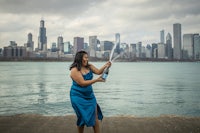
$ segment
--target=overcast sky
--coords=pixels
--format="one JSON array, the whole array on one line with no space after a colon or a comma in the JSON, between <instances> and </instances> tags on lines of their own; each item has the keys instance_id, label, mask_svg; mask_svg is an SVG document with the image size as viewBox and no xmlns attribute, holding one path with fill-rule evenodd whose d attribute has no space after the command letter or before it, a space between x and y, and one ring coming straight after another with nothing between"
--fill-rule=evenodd
<instances>
[{"instance_id":1,"label":"overcast sky","mask_svg":"<svg viewBox=\"0 0 200 133\"><path fill-rule=\"evenodd\" d=\"M160 30L165 29L165 36L169 32L173 37L173 23L181 23L182 27L182 34L189 33L200 33L200 0L167 0L163 1L159 0L90 0L0 0L0 48L9 45L9 41L15 41L20 46L27 42L27 34L32 32L35 48L37 47L40 22L42 18L45 20L45 26L47 30L48 47L50 47L52 42L57 42L57 36L62 35L65 41L70 41L72 44L74 36L84 37L85 42L88 42L89 36L97 35L100 41L108 40L113 41L115 40L115 33L120 33L121 37L121 42L130 43L136 43L140 41L145 45L160 41Z\"/></svg>"}]
</instances>

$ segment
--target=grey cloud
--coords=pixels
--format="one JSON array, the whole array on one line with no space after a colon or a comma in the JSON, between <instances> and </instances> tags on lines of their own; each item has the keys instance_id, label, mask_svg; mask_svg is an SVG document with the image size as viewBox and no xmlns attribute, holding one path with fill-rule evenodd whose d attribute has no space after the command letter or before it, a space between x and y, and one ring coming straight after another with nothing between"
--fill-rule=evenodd
<instances>
[{"instance_id":1,"label":"grey cloud","mask_svg":"<svg viewBox=\"0 0 200 133\"><path fill-rule=\"evenodd\" d=\"M160 40L158 35L161 28L171 32L173 22L179 22L183 25L185 32L199 32L198 26L199 28L200 12L199 10L200 4L199 0L167 0L163 1L157 0L143 0L139 1L133 0L125 0L121 1L109 0L0 0L0 14L2 19L0 21L0 31L1 33L0 42L8 42L10 34L12 35L12 39L18 42L22 41L22 45L25 39L21 38L31 31L36 38L35 41L37 41L37 38L39 23L42 14L45 20L45 24L47 28L48 40L49 43L56 40L57 35L63 34L67 41L68 40L73 41L73 36L84 36L87 40L89 35L96 35L100 36L100 39L109 39L114 40L114 34L118 31L121 35L123 41L128 43L130 42L150 40L153 39L154 43L156 39ZM16 32L20 32L20 34L13 36ZM12 21L16 22L20 22L20 24L13 23Z\"/></svg>"},{"instance_id":2,"label":"grey cloud","mask_svg":"<svg viewBox=\"0 0 200 133\"><path fill-rule=\"evenodd\" d=\"M177 17L184 17L188 15L199 15L200 13L200 4L199 0L167 0L163 1L157 0L150 0L148 3L140 5L143 6L144 10L147 10L146 15L142 16L148 19L152 19L161 18L161 19L172 16ZM150 15L148 14L151 13Z\"/></svg>"},{"instance_id":3,"label":"grey cloud","mask_svg":"<svg viewBox=\"0 0 200 133\"><path fill-rule=\"evenodd\" d=\"M150 20L165 19L170 17L181 18L190 15L200 15L200 4L199 0L167 0L163 1L157 0L144 0L146 1L137 2L133 2L135 1L125 3L121 2L117 3L117 6L123 5L124 7L123 9L126 14L127 11L127 16L129 16L131 18L141 20Z\"/></svg>"},{"instance_id":4,"label":"grey cloud","mask_svg":"<svg viewBox=\"0 0 200 133\"><path fill-rule=\"evenodd\" d=\"M75 15L80 14L89 8L89 7L100 3L104 1L102 0L1 0L0 3L0 12L4 13L21 14L32 14L36 13L47 14L60 14L67 15L71 16L72 14Z\"/></svg>"},{"instance_id":5,"label":"grey cloud","mask_svg":"<svg viewBox=\"0 0 200 133\"><path fill-rule=\"evenodd\" d=\"M25 26L14 23L11 22L7 24L6 27L0 27L0 31L3 32L8 32L15 31L19 31L23 29L24 27Z\"/></svg>"}]
</instances>

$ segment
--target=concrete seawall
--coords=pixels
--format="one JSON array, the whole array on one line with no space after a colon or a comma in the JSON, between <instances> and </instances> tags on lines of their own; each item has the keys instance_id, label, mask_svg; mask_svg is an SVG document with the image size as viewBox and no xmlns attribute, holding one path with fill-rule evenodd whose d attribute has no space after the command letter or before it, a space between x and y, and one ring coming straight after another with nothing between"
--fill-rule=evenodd
<instances>
[{"instance_id":1,"label":"concrete seawall","mask_svg":"<svg viewBox=\"0 0 200 133\"><path fill-rule=\"evenodd\" d=\"M120 116L115 117L104 117L103 121L100 124L101 133L200 133L200 117L193 117L171 116L148 117ZM76 120L76 116L45 116L30 114L21 114L23 115L5 116L0 116L0 133L77 133ZM85 133L92 133L93 131L91 127L85 127Z\"/></svg>"}]
</instances>

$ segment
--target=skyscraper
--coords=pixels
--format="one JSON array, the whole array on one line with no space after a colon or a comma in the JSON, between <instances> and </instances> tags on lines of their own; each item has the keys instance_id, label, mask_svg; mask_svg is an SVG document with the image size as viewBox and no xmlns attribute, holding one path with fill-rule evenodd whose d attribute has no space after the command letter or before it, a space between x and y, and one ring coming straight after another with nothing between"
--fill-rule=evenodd
<instances>
[{"instance_id":1,"label":"skyscraper","mask_svg":"<svg viewBox=\"0 0 200 133\"><path fill-rule=\"evenodd\" d=\"M57 50L56 43L54 42L52 43L51 52L56 52Z\"/></svg>"},{"instance_id":2,"label":"skyscraper","mask_svg":"<svg viewBox=\"0 0 200 133\"><path fill-rule=\"evenodd\" d=\"M74 37L74 52L73 50L74 54L79 51L84 49L84 38L80 37Z\"/></svg>"},{"instance_id":3,"label":"skyscraper","mask_svg":"<svg viewBox=\"0 0 200 133\"><path fill-rule=\"evenodd\" d=\"M165 52L165 47L164 43L158 43L158 52L157 50L158 54L158 58L163 59L161 58L165 58L166 53Z\"/></svg>"},{"instance_id":4,"label":"skyscraper","mask_svg":"<svg viewBox=\"0 0 200 133\"><path fill-rule=\"evenodd\" d=\"M45 24L44 20L41 20L40 23L39 33L38 40L38 50L41 51L46 51L47 49L47 41L46 32L46 28L44 26L44 22Z\"/></svg>"},{"instance_id":5,"label":"skyscraper","mask_svg":"<svg viewBox=\"0 0 200 133\"><path fill-rule=\"evenodd\" d=\"M194 58L195 60L200 59L200 38L199 34L194 34Z\"/></svg>"},{"instance_id":6,"label":"skyscraper","mask_svg":"<svg viewBox=\"0 0 200 133\"><path fill-rule=\"evenodd\" d=\"M147 44L146 49L146 58L152 58L152 54L151 51L152 53L152 48L150 44Z\"/></svg>"},{"instance_id":7,"label":"skyscraper","mask_svg":"<svg viewBox=\"0 0 200 133\"><path fill-rule=\"evenodd\" d=\"M57 42L58 50L63 53L64 51L64 47L63 38L64 37L60 36L57 38Z\"/></svg>"},{"instance_id":8,"label":"skyscraper","mask_svg":"<svg viewBox=\"0 0 200 133\"><path fill-rule=\"evenodd\" d=\"M101 51L111 51L114 44L112 43L114 42L108 41L101 41Z\"/></svg>"},{"instance_id":9,"label":"skyscraper","mask_svg":"<svg viewBox=\"0 0 200 133\"><path fill-rule=\"evenodd\" d=\"M96 57L97 46L98 42L97 36L89 36L89 40L90 52L89 52L91 57Z\"/></svg>"},{"instance_id":10,"label":"skyscraper","mask_svg":"<svg viewBox=\"0 0 200 133\"><path fill-rule=\"evenodd\" d=\"M174 57L173 55L174 59L181 59L182 56L181 51L182 44L181 41L182 40L181 37L182 36L181 33L181 24L177 23L173 24L173 32L174 46L174 53L173 51Z\"/></svg>"},{"instance_id":11,"label":"skyscraper","mask_svg":"<svg viewBox=\"0 0 200 133\"><path fill-rule=\"evenodd\" d=\"M136 44L130 44L130 57L132 58L136 58Z\"/></svg>"},{"instance_id":12,"label":"skyscraper","mask_svg":"<svg viewBox=\"0 0 200 133\"><path fill-rule=\"evenodd\" d=\"M142 56L142 42L138 42L136 45L136 57L141 58Z\"/></svg>"},{"instance_id":13,"label":"skyscraper","mask_svg":"<svg viewBox=\"0 0 200 133\"><path fill-rule=\"evenodd\" d=\"M158 56L157 50L158 48L158 44L154 43L152 45L152 58L157 58Z\"/></svg>"},{"instance_id":14,"label":"skyscraper","mask_svg":"<svg viewBox=\"0 0 200 133\"><path fill-rule=\"evenodd\" d=\"M4 47L4 52L3 50L4 54L3 52L4 57L11 58L17 58L26 57L26 47L22 46L17 46L17 43L14 41L10 41L10 45L6 47Z\"/></svg>"},{"instance_id":15,"label":"skyscraper","mask_svg":"<svg viewBox=\"0 0 200 133\"><path fill-rule=\"evenodd\" d=\"M170 33L168 33L166 37L166 54L168 58L168 59L172 59L173 56L172 51L172 38Z\"/></svg>"},{"instance_id":16,"label":"skyscraper","mask_svg":"<svg viewBox=\"0 0 200 133\"><path fill-rule=\"evenodd\" d=\"M183 48L184 54L183 55L184 59L193 59L194 57L194 49L193 38L193 34L184 34L183 37Z\"/></svg>"},{"instance_id":17,"label":"skyscraper","mask_svg":"<svg viewBox=\"0 0 200 133\"><path fill-rule=\"evenodd\" d=\"M34 43L32 39L32 34L30 32L28 35L28 39L26 44L25 42L25 47L26 47L28 51L33 51L34 49Z\"/></svg>"},{"instance_id":18,"label":"skyscraper","mask_svg":"<svg viewBox=\"0 0 200 133\"><path fill-rule=\"evenodd\" d=\"M70 51L70 46L71 46L70 42L64 42L64 54L68 54L72 51Z\"/></svg>"},{"instance_id":19,"label":"skyscraper","mask_svg":"<svg viewBox=\"0 0 200 133\"><path fill-rule=\"evenodd\" d=\"M165 38L164 30L161 30L160 33L160 43L165 43L165 41L164 36Z\"/></svg>"}]
</instances>

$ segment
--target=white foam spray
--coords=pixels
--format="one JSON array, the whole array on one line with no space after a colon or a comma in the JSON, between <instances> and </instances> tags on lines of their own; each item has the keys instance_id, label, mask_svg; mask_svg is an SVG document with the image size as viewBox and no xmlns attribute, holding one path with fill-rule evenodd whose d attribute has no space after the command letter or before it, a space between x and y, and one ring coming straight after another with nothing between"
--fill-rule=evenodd
<instances>
[{"instance_id":1,"label":"white foam spray","mask_svg":"<svg viewBox=\"0 0 200 133\"><path fill-rule=\"evenodd\" d=\"M111 62L115 62L113 61L120 57L120 55L117 55L114 59L113 56L115 48L116 50L117 43L115 43L111 51L110 57L109 61ZM113 59L112 59L112 58L113 58Z\"/></svg>"}]
</instances>

